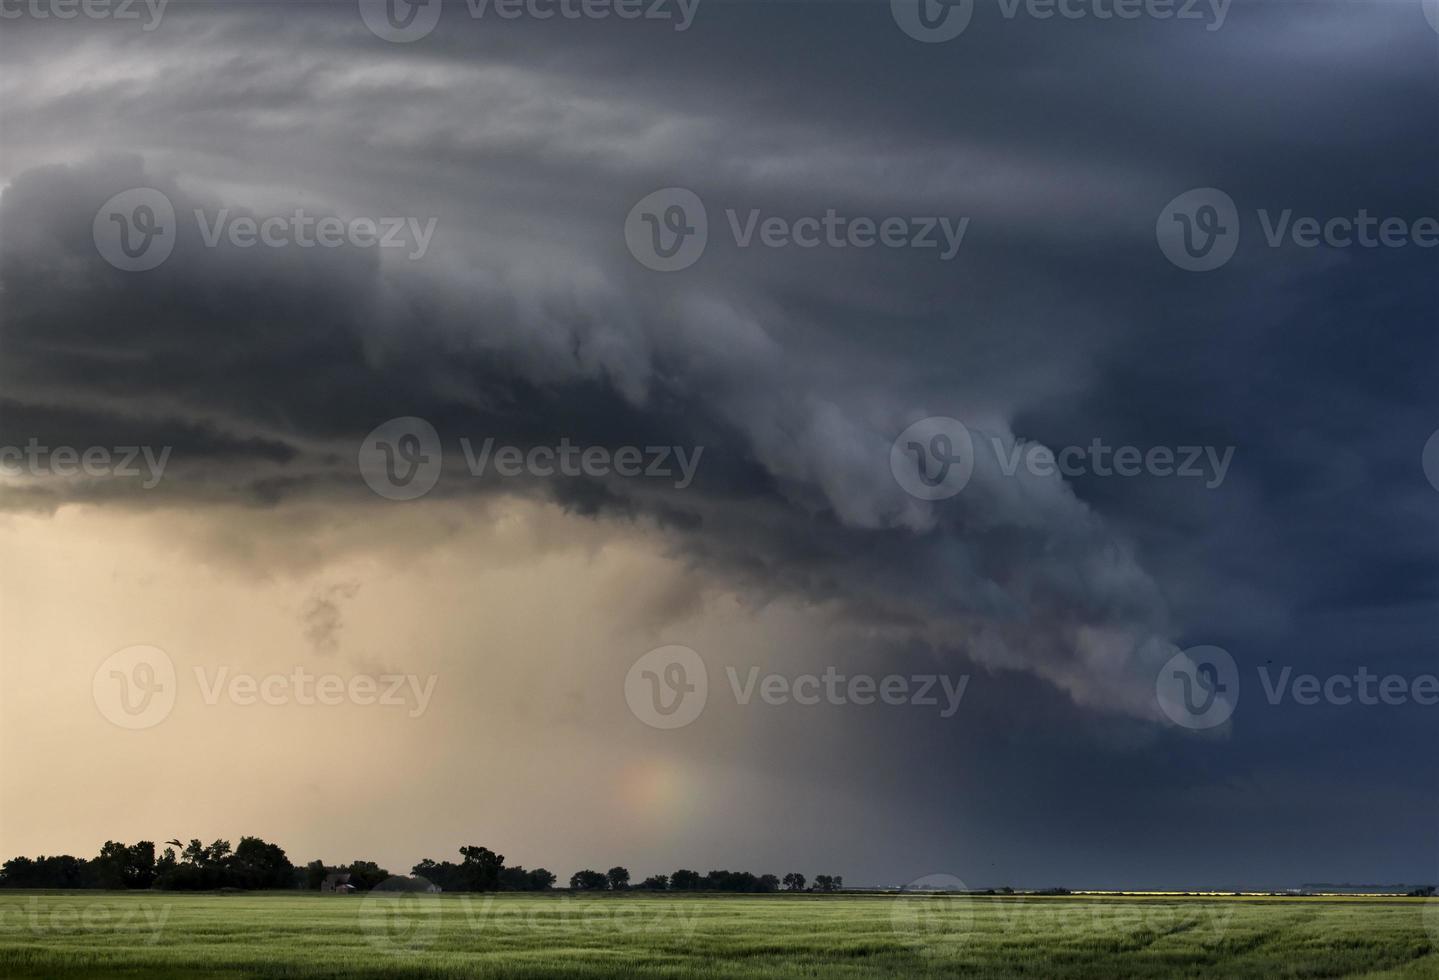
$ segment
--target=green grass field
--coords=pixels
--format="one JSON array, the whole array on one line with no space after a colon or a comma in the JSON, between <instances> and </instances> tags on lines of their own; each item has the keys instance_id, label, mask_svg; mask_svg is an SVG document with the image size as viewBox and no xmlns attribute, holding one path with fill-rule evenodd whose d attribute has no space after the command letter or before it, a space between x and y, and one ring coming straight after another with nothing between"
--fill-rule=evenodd
<instances>
[{"instance_id":1,"label":"green grass field","mask_svg":"<svg viewBox=\"0 0 1439 980\"><path fill-rule=\"evenodd\" d=\"M1439 977L1439 906L1419 899L1320 898L839 896L493 895L393 896L241 895L81 892L0 892L0 976L11 978L142 977L182 978L497 977L906 977L920 975L1049 980L1178 977L1228 978Z\"/></svg>"}]
</instances>

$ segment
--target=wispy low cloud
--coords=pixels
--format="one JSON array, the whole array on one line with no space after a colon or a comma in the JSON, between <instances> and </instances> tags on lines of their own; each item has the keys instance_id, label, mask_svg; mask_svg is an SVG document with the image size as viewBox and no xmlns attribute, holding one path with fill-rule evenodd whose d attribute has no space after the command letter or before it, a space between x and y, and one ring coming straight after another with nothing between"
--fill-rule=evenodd
<instances>
[{"instance_id":1,"label":"wispy low cloud","mask_svg":"<svg viewBox=\"0 0 1439 980\"><path fill-rule=\"evenodd\" d=\"M342 628L342 607L345 602L354 598L360 589L360 582L341 582L316 590L306 601L300 614L305 636L317 654L328 655L335 653L339 646L339 635Z\"/></svg>"}]
</instances>

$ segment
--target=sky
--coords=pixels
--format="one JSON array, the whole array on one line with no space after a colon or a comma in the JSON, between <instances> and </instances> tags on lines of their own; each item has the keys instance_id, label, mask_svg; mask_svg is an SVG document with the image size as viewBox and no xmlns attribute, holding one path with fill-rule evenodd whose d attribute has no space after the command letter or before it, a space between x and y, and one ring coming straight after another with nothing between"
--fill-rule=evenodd
<instances>
[{"instance_id":1,"label":"sky","mask_svg":"<svg viewBox=\"0 0 1439 980\"><path fill-rule=\"evenodd\" d=\"M5 0L0 10L0 671L0 855L95 852L105 840L266 837L300 861L374 859L396 872L472 843L559 874L623 864L639 877L684 868L842 874L849 884L899 884L942 873L972 887L1252 887L1439 880L1439 655L1439 401L1432 382L1439 363L1439 5L1415 2L1165 3L646 2L222 2L70 8L58 0Z\"/></svg>"}]
</instances>

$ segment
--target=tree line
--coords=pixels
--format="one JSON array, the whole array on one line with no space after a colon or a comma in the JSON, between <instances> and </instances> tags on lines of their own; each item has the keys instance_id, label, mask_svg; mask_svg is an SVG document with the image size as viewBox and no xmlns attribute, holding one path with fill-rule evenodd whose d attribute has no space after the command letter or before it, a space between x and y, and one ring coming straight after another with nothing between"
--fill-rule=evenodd
<instances>
[{"instance_id":1,"label":"tree line","mask_svg":"<svg viewBox=\"0 0 1439 980\"><path fill-rule=\"evenodd\" d=\"M653 875L632 886L629 869L617 866L604 873L588 869L576 872L570 879L570 889L578 891L706 891L764 893L787 891L837 892L843 888L842 876L818 875L810 887L805 875L791 871L782 878L772 874L755 875L749 872L736 872L715 869L704 876L693 870L681 869L670 875Z\"/></svg>"},{"instance_id":2,"label":"tree line","mask_svg":"<svg viewBox=\"0 0 1439 980\"><path fill-rule=\"evenodd\" d=\"M346 883L357 891L369 891L398 877L375 862L360 859L343 865L327 865L317 859L297 868L281 847L257 837L241 837L237 847L222 839L206 845L196 838L185 844L172 839L157 857L155 842L141 841L131 845L107 840L96 857L87 860L70 855L11 858L0 865L0 888L97 889L152 889L176 891L286 889L318 890L331 875L346 875ZM634 886L627 868L616 866L606 872L584 869L569 878L569 888L578 891L707 891L761 893L788 891L837 892L843 888L842 876L818 875L811 886L805 875L795 872L780 876L718 869L703 875L690 869L649 876ZM410 869L412 886L418 878L445 891L478 892L501 891L545 891L554 887L558 877L547 869L505 865L503 856L483 846L467 845L459 848L459 862L424 859ZM404 881L387 887L405 887Z\"/></svg>"}]
</instances>

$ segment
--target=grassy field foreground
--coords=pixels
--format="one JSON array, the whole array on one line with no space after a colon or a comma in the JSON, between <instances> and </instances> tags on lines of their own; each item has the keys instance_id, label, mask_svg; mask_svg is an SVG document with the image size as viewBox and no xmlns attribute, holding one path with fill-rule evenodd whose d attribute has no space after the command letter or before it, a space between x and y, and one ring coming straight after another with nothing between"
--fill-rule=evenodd
<instances>
[{"instance_id":1,"label":"grassy field foreground","mask_svg":"<svg viewBox=\"0 0 1439 980\"><path fill-rule=\"evenodd\" d=\"M314 894L183 895L170 893L0 892L0 976L9 978L144 977L348 977L871 977L939 975L985 978L1119 978L1439 977L1439 905L1419 899L1134 897L788 896L549 895L325 896Z\"/></svg>"}]
</instances>

